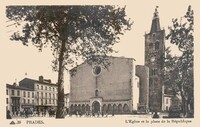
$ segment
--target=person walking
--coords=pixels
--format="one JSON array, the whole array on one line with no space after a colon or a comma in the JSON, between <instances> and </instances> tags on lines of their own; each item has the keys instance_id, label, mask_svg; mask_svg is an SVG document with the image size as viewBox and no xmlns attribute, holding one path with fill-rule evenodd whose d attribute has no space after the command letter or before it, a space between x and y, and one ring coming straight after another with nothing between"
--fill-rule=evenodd
<instances>
[{"instance_id":1,"label":"person walking","mask_svg":"<svg viewBox=\"0 0 200 127\"><path fill-rule=\"evenodd\" d=\"M12 119L11 115L9 110L7 110L6 117L7 115L7 119Z\"/></svg>"},{"instance_id":2,"label":"person walking","mask_svg":"<svg viewBox=\"0 0 200 127\"><path fill-rule=\"evenodd\" d=\"M114 116L114 107L112 111L112 116Z\"/></svg>"},{"instance_id":3,"label":"person walking","mask_svg":"<svg viewBox=\"0 0 200 127\"><path fill-rule=\"evenodd\" d=\"M102 110L101 114L102 112L102 117L104 117L104 112Z\"/></svg>"},{"instance_id":4,"label":"person walking","mask_svg":"<svg viewBox=\"0 0 200 127\"><path fill-rule=\"evenodd\" d=\"M26 108L25 113L25 118L28 118L28 110Z\"/></svg>"},{"instance_id":5,"label":"person walking","mask_svg":"<svg viewBox=\"0 0 200 127\"><path fill-rule=\"evenodd\" d=\"M159 118L159 116L156 111L155 114L154 113L153 118Z\"/></svg>"}]
</instances>

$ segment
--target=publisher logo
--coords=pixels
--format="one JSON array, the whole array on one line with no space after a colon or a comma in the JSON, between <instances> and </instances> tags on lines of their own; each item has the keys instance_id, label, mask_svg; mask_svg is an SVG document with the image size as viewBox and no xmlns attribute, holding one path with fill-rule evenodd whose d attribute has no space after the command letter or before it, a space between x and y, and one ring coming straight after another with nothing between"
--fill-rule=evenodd
<instances>
[{"instance_id":1,"label":"publisher logo","mask_svg":"<svg viewBox=\"0 0 200 127\"><path fill-rule=\"evenodd\" d=\"M15 122L13 121L10 122L11 125L15 125Z\"/></svg>"},{"instance_id":2,"label":"publisher logo","mask_svg":"<svg viewBox=\"0 0 200 127\"><path fill-rule=\"evenodd\" d=\"M21 121L15 121L17 122L12 121L11 120L10 125L21 124Z\"/></svg>"}]
</instances>

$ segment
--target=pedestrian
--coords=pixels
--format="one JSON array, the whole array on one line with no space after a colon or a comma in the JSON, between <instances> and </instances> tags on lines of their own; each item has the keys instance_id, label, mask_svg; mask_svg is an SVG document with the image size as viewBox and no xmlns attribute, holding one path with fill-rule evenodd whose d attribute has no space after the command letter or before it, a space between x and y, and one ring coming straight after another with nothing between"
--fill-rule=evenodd
<instances>
[{"instance_id":1,"label":"pedestrian","mask_svg":"<svg viewBox=\"0 0 200 127\"><path fill-rule=\"evenodd\" d=\"M40 111L38 109L38 117L40 117Z\"/></svg>"},{"instance_id":2,"label":"pedestrian","mask_svg":"<svg viewBox=\"0 0 200 127\"><path fill-rule=\"evenodd\" d=\"M16 116L20 115L19 114L19 111L16 111Z\"/></svg>"},{"instance_id":3,"label":"pedestrian","mask_svg":"<svg viewBox=\"0 0 200 127\"><path fill-rule=\"evenodd\" d=\"M26 108L25 113L25 118L28 118L28 110Z\"/></svg>"},{"instance_id":4,"label":"pedestrian","mask_svg":"<svg viewBox=\"0 0 200 127\"><path fill-rule=\"evenodd\" d=\"M102 110L102 118L104 116L104 112Z\"/></svg>"},{"instance_id":5,"label":"pedestrian","mask_svg":"<svg viewBox=\"0 0 200 127\"><path fill-rule=\"evenodd\" d=\"M95 116L95 114L93 110L92 115L94 118Z\"/></svg>"},{"instance_id":6,"label":"pedestrian","mask_svg":"<svg viewBox=\"0 0 200 127\"><path fill-rule=\"evenodd\" d=\"M108 117L108 110L106 110L106 117Z\"/></svg>"},{"instance_id":7,"label":"pedestrian","mask_svg":"<svg viewBox=\"0 0 200 127\"><path fill-rule=\"evenodd\" d=\"M12 111L12 116L16 115L15 114L15 111Z\"/></svg>"},{"instance_id":8,"label":"pedestrian","mask_svg":"<svg viewBox=\"0 0 200 127\"><path fill-rule=\"evenodd\" d=\"M156 111L155 114L154 113L153 118L159 118L159 116Z\"/></svg>"},{"instance_id":9,"label":"pedestrian","mask_svg":"<svg viewBox=\"0 0 200 127\"><path fill-rule=\"evenodd\" d=\"M6 117L7 115L7 119L12 119L11 115L9 110L7 110Z\"/></svg>"},{"instance_id":10,"label":"pedestrian","mask_svg":"<svg viewBox=\"0 0 200 127\"><path fill-rule=\"evenodd\" d=\"M114 116L114 107L112 111L112 116Z\"/></svg>"}]
</instances>

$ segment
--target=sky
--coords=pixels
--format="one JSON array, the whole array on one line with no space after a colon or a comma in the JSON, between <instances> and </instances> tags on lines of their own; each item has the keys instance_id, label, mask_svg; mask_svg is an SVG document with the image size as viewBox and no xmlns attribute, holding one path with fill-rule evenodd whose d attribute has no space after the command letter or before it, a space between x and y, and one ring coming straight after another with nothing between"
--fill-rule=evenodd
<instances>
[{"instance_id":1,"label":"sky","mask_svg":"<svg viewBox=\"0 0 200 127\"><path fill-rule=\"evenodd\" d=\"M98 4L104 4L118 5L122 7L126 5L126 11L127 17L134 21L131 31L127 31L121 38L120 43L114 46L115 50L120 51L116 54L111 54L114 56L121 56L133 58L136 60L136 64L144 65L144 39L145 31L147 34L150 30L152 20L154 11L156 6L159 6L158 10L160 19L160 23L161 27L165 29L168 34L168 26L171 26L172 22L172 18L179 18L183 16L187 11L188 5L192 5L193 9L193 2L186 0L176 0L176 2L170 0L166 1L158 0L138 0L137 2L129 1L112 2L112 0L111 1ZM49 48L45 48L42 52L39 52L37 48L33 46L24 46L22 43L8 40L12 32L12 29L5 27L10 23L6 23L7 20L5 14L5 5L16 5L13 3L9 2L0 6L4 9L1 9L1 19L3 16L3 24L1 29L2 36L0 44L0 56L1 60L0 73L0 83L5 84L7 83L12 84L21 80L26 77L34 79L38 79L38 76L43 75L47 79L51 79L53 83L57 83L57 73L52 71L51 62L54 59ZM65 79L64 83L65 87L65 92L69 92L69 77L67 72L65 72ZM63 1L59 2L53 3L33 3L34 5L43 4L48 4L67 5L67 3ZM178 54L176 46L172 46L173 53ZM96 2L88 2L89 5L97 4ZM72 3L73 5L76 4L81 5L86 3ZM168 46L170 42L166 41L166 46ZM29 5L28 2L23 5ZM20 5L20 3L15 3L17 4Z\"/></svg>"}]
</instances>

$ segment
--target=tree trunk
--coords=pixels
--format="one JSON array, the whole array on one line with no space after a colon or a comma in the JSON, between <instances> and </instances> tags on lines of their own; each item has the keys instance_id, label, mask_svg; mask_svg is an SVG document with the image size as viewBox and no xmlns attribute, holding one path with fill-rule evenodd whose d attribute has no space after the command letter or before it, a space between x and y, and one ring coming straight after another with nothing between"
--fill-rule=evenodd
<instances>
[{"instance_id":1,"label":"tree trunk","mask_svg":"<svg viewBox=\"0 0 200 127\"><path fill-rule=\"evenodd\" d=\"M186 101L184 95L183 96L183 91L181 89L181 93L182 103L182 107L181 105L182 109L183 115L185 118L186 114Z\"/></svg>"},{"instance_id":2,"label":"tree trunk","mask_svg":"<svg viewBox=\"0 0 200 127\"><path fill-rule=\"evenodd\" d=\"M65 41L62 41L60 52L59 57L59 64L58 79L58 98L57 107L56 118L62 118L66 117L64 115L64 61L65 45Z\"/></svg>"}]
</instances>

